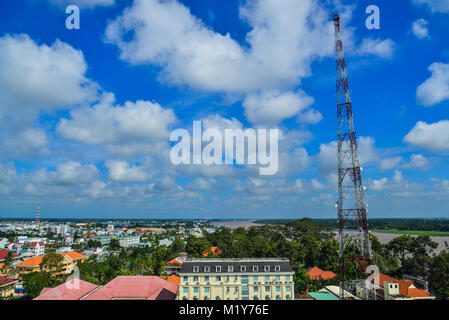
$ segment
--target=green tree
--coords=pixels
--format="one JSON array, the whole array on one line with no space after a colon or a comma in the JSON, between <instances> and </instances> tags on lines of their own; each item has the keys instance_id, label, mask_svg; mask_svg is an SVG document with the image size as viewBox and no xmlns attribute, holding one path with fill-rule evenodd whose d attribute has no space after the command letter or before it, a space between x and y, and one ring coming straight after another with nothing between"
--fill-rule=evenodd
<instances>
[{"instance_id":1,"label":"green tree","mask_svg":"<svg viewBox=\"0 0 449 320\"><path fill-rule=\"evenodd\" d=\"M449 299L449 253L443 250L439 255L434 257L430 263L430 270L428 279L429 281L429 289L435 294L437 298L442 299Z\"/></svg>"},{"instance_id":2,"label":"green tree","mask_svg":"<svg viewBox=\"0 0 449 320\"><path fill-rule=\"evenodd\" d=\"M31 272L23 275L23 284L25 291L26 295L32 299L38 296L44 287L52 288L59 285L63 283L63 278L52 277L50 273L46 272Z\"/></svg>"},{"instance_id":3,"label":"green tree","mask_svg":"<svg viewBox=\"0 0 449 320\"><path fill-rule=\"evenodd\" d=\"M120 250L120 243L118 239L116 238L114 238L110 240L109 247L112 250Z\"/></svg>"}]
</instances>

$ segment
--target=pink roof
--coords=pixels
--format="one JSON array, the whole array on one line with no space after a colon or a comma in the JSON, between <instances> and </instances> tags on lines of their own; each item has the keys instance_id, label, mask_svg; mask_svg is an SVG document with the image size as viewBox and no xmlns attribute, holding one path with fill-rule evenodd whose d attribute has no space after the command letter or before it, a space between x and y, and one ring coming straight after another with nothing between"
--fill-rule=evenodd
<instances>
[{"instance_id":1,"label":"pink roof","mask_svg":"<svg viewBox=\"0 0 449 320\"><path fill-rule=\"evenodd\" d=\"M64 283L54 288L44 288L39 296L32 300L79 300L85 295L93 290L98 287L97 285L81 280L74 279L66 283ZM78 287L76 281L78 281Z\"/></svg>"},{"instance_id":2,"label":"pink roof","mask_svg":"<svg viewBox=\"0 0 449 320\"><path fill-rule=\"evenodd\" d=\"M178 285L155 276L119 276L83 299L84 300L111 300L115 298L120 299L120 298L154 300L174 300L178 289Z\"/></svg>"}]
</instances>

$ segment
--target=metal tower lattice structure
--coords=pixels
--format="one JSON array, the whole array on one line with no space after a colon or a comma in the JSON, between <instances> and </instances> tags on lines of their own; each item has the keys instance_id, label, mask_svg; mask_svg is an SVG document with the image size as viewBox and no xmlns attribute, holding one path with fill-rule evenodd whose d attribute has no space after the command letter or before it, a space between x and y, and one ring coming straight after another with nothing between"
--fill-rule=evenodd
<instances>
[{"instance_id":1,"label":"metal tower lattice structure","mask_svg":"<svg viewBox=\"0 0 449 320\"><path fill-rule=\"evenodd\" d=\"M333 19L335 28L336 50L336 92L338 127L337 145L338 153L338 201L336 205L338 211L339 239L339 263L340 297L344 299L345 288L349 287L350 283L345 283L345 275L350 263L354 266L356 271L364 281L366 277L366 267L371 264L372 256L368 229L366 204L364 197L364 188L362 184L361 172L362 170L358 156L358 147L354 125L351 99L349 89L348 79L341 35L340 15L335 14ZM351 217L356 225L356 232L349 232L345 230L345 225ZM350 261L345 261L345 254L348 250L348 244L352 243L354 253L351 257Z\"/></svg>"},{"instance_id":2,"label":"metal tower lattice structure","mask_svg":"<svg viewBox=\"0 0 449 320\"><path fill-rule=\"evenodd\" d=\"M40 222L39 217L40 205L40 201L39 201L37 206L36 213L36 223L39 227Z\"/></svg>"}]
</instances>

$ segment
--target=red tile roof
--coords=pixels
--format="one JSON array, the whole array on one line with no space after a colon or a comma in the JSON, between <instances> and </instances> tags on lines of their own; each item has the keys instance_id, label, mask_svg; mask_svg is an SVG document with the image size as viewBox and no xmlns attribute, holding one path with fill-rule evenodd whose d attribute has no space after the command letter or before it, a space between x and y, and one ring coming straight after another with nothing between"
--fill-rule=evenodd
<instances>
[{"instance_id":1,"label":"red tile roof","mask_svg":"<svg viewBox=\"0 0 449 320\"><path fill-rule=\"evenodd\" d=\"M2 260L6 259L6 258L8 254L9 251L10 253L10 250L0 250L0 260ZM14 256L12 257L17 257L19 256L15 254L11 254Z\"/></svg>"},{"instance_id":2,"label":"red tile roof","mask_svg":"<svg viewBox=\"0 0 449 320\"><path fill-rule=\"evenodd\" d=\"M174 300L178 289L178 285L155 276L118 276L104 286L93 292L82 300L102 300L125 299L165 300Z\"/></svg>"},{"instance_id":3,"label":"red tile roof","mask_svg":"<svg viewBox=\"0 0 449 320\"><path fill-rule=\"evenodd\" d=\"M75 279L65 283L64 283L54 288L44 288L39 296L32 300L80 300L84 296L99 286L79 279Z\"/></svg>"},{"instance_id":4,"label":"red tile roof","mask_svg":"<svg viewBox=\"0 0 449 320\"><path fill-rule=\"evenodd\" d=\"M18 280L16 280L2 276L0 276L0 286L2 286L6 284L13 283L11 282L15 282Z\"/></svg>"},{"instance_id":5,"label":"red tile roof","mask_svg":"<svg viewBox=\"0 0 449 320\"><path fill-rule=\"evenodd\" d=\"M33 242L29 245L31 245L31 247L35 247L38 243L40 246L44 246L44 244L41 240L41 242Z\"/></svg>"},{"instance_id":6,"label":"red tile roof","mask_svg":"<svg viewBox=\"0 0 449 320\"><path fill-rule=\"evenodd\" d=\"M337 275L331 271L324 271L321 269L317 267L314 267L305 273L308 275L309 275L310 279L315 280L326 280L335 278Z\"/></svg>"}]
</instances>

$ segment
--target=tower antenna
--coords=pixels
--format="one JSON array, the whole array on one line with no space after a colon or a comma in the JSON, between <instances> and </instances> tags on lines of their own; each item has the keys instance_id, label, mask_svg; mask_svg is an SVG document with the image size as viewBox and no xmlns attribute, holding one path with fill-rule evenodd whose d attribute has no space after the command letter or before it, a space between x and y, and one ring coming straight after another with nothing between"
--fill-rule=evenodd
<instances>
[{"instance_id":1,"label":"tower antenna","mask_svg":"<svg viewBox=\"0 0 449 320\"><path fill-rule=\"evenodd\" d=\"M345 299L345 287L351 292L351 284L358 283L366 283L366 267L371 264L372 256L367 217L367 206L364 197L364 188L362 184L361 172L362 170L358 156L358 147L354 125L351 99L341 34L340 16L335 14L333 20L335 28L336 54L336 92L338 127L337 143L338 155L338 201L336 205L338 212L338 222L339 230L338 234L339 246L339 267L340 295L341 299ZM351 264L357 274L364 280L345 283L345 274ZM344 229L346 223L351 217L355 221L356 228L355 232L349 232ZM345 261L345 253L349 253L348 247L351 243L353 255ZM363 290L365 299L370 299L370 290Z\"/></svg>"}]
</instances>

